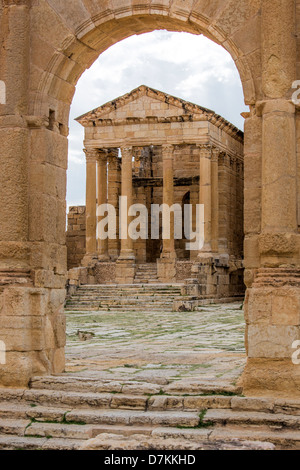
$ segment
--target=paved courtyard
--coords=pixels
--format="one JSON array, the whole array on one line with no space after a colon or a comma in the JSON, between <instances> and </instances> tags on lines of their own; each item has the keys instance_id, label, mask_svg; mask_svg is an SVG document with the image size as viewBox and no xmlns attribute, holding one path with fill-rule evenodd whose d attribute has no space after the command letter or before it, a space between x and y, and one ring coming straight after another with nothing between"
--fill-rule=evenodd
<instances>
[{"instance_id":1,"label":"paved courtyard","mask_svg":"<svg viewBox=\"0 0 300 470\"><path fill-rule=\"evenodd\" d=\"M66 371L84 376L95 376L103 379L114 380L149 381L163 384L176 382L177 385L198 382L210 384L215 383L235 384L241 373L246 361L244 345L244 316L241 302L227 304L215 304L201 307L195 312L154 312L119 311L113 310L97 312L67 312L67 328Z\"/></svg>"}]
</instances>

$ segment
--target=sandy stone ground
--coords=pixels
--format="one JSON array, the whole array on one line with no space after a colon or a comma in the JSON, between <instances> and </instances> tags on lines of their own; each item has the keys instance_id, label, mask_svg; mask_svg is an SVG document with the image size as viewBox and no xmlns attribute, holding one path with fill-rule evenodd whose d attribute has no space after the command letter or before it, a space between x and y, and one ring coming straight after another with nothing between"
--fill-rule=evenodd
<instances>
[{"instance_id":1,"label":"sandy stone ground","mask_svg":"<svg viewBox=\"0 0 300 470\"><path fill-rule=\"evenodd\" d=\"M119 312L113 310L102 312L67 313L67 326L66 371L70 373L74 372L82 376L93 376L110 380L153 381L164 384L175 381L183 382L224 383L230 385L235 385L242 371L246 361L244 345L244 316L241 302L228 304L203 306L198 311L180 313L171 311L146 313L133 311Z\"/></svg>"}]
</instances>

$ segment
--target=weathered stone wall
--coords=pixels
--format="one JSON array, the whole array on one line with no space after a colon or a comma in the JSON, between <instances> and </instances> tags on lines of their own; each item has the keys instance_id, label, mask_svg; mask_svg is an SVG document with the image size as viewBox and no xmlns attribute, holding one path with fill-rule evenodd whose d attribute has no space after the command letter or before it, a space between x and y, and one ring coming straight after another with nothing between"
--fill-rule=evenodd
<instances>
[{"instance_id":1,"label":"weathered stone wall","mask_svg":"<svg viewBox=\"0 0 300 470\"><path fill-rule=\"evenodd\" d=\"M27 385L30 377L38 373L60 373L64 367L64 326L62 308L64 301L67 264L65 241L65 208L68 122L70 106L78 79L105 49L128 36L158 29L204 34L226 48L234 59L240 74L246 104L251 106L245 125L245 280L247 285L246 308L246 341L248 361L243 377L244 394L283 394L288 390L289 395L300 396L300 368L291 362L291 343L299 338L299 291L300 241L297 216L299 163L295 146L299 139L298 111L291 101L291 85L299 76L299 0L217 0L213 1L149 0L130 0L105 2L76 0L61 2L54 0L2 0L0 7L0 79L6 82L6 103L0 105L0 188L1 192L0 219L1 318L0 337L4 335L8 345L7 362L0 370L0 385Z\"/></svg>"},{"instance_id":2,"label":"weathered stone wall","mask_svg":"<svg viewBox=\"0 0 300 470\"><path fill-rule=\"evenodd\" d=\"M66 236L67 252L68 256L68 270L80 266L83 258L86 252L86 223L85 206L73 206L69 208L68 219L67 231Z\"/></svg>"},{"instance_id":3,"label":"weathered stone wall","mask_svg":"<svg viewBox=\"0 0 300 470\"><path fill-rule=\"evenodd\" d=\"M176 281L179 282L183 282L191 277L191 271L193 264L193 262L191 261L181 261L177 260L176 265Z\"/></svg>"}]
</instances>

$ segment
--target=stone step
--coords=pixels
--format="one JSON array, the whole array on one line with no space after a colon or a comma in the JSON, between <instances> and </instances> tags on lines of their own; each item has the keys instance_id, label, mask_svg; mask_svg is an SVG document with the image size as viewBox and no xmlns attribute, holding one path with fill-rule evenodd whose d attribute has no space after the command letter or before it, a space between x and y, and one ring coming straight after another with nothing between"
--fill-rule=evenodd
<instances>
[{"instance_id":1,"label":"stone step","mask_svg":"<svg viewBox=\"0 0 300 470\"><path fill-rule=\"evenodd\" d=\"M206 437L201 438L190 442L186 439L170 438L164 438L153 436L143 435L141 434L128 436L126 439L118 434L101 434L95 438L83 442L81 449L84 450L140 450L152 450L154 449L159 451L164 450L169 451L190 450L275 450L275 446L269 442L247 441L240 441L236 439L223 441L219 440L211 441ZM176 458L175 458L174 464L179 464ZM185 463L188 464L188 459Z\"/></svg>"},{"instance_id":2,"label":"stone step","mask_svg":"<svg viewBox=\"0 0 300 470\"><path fill-rule=\"evenodd\" d=\"M146 310L151 312L156 310L159 311L163 311L167 309L172 311L172 305L168 304L163 306L161 305L155 305L155 302L151 305L102 305L97 305L74 303L76 304L71 304L66 306L66 311L75 309L80 310L81 308L87 310L85 311L92 310L106 310L110 309L116 312L121 310L125 312L131 311L135 311L137 312Z\"/></svg>"},{"instance_id":3,"label":"stone step","mask_svg":"<svg viewBox=\"0 0 300 470\"><path fill-rule=\"evenodd\" d=\"M59 438L76 439L89 439L94 437L99 434L94 425L67 424L59 423L41 422L30 419L6 419L0 418L0 434L31 437Z\"/></svg>"},{"instance_id":4,"label":"stone step","mask_svg":"<svg viewBox=\"0 0 300 470\"><path fill-rule=\"evenodd\" d=\"M117 297L123 297L127 296L132 297L146 298L151 297L157 297L161 298L167 297L171 297L174 295L181 295L181 291L163 291L159 292L155 290L150 291L143 286L144 291L116 292L98 292L90 291L92 292L78 290L76 294L72 297L78 298L85 297L89 298L98 297L109 298L113 295ZM150 285L146 287L151 287Z\"/></svg>"},{"instance_id":5,"label":"stone step","mask_svg":"<svg viewBox=\"0 0 300 470\"><path fill-rule=\"evenodd\" d=\"M252 429L254 428L245 429L241 428L237 429L232 429L228 427L221 428L223 427L188 429L181 429L175 428L157 427L152 431L152 436L163 439L172 438L185 439L189 441L199 441L204 438L208 438L210 442L217 441L231 441L235 439L243 441L254 441L267 442L275 444L277 449L300 449L300 430L281 430L280 432L271 430Z\"/></svg>"},{"instance_id":6,"label":"stone step","mask_svg":"<svg viewBox=\"0 0 300 470\"><path fill-rule=\"evenodd\" d=\"M112 305L122 303L131 304L129 303L138 304L143 304L148 305L146 304L155 302L159 304L171 303L173 299L168 297L164 298L160 297L156 297L152 296L153 297L145 298L136 298L132 297L130 298L120 297L112 299L100 297L96 298L81 297L77 299L76 298L76 302L86 303L88 302L109 303ZM74 302L74 298L70 303Z\"/></svg>"},{"instance_id":7,"label":"stone step","mask_svg":"<svg viewBox=\"0 0 300 470\"><path fill-rule=\"evenodd\" d=\"M78 309L83 308L88 311L89 309L93 310L105 311L109 309L115 312L120 311L120 310L125 312L132 311L142 311L146 310L151 312L156 310L159 311L163 311L167 309L172 310L172 304L157 305L154 303L150 305L139 305L141 304L136 305L130 304L132 305L104 305L85 303L87 304L75 303L74 304L70 304L66 306L66 310Z\"/></svg>"},{"instance_id":8,"label":"stone step","mask_svg":"<svg viewBox=\"0 0 300 470\"><path fill-rule=\"evenodd\" d=\"M124 291L128 291L137 288L131 284L97 284L91 285L93 284L85 284L87 285L83 285L79 288L89 290L99 290L103 289L105 290ZM167 284L157 283L153 288L157 290L182 289L181 288L185 285L182 283L177 283Z\"/></svg>"},{"instance_id":9,"label":"stone step","mask_svg":"<svg viewBox=\"0 0 300 470\"><path fill-rule=\"evenodd\" d=\"M11 402L16 401L23 404L26 403L33 405L43 406L52 405L63 407L63 406L81 408L110 409L152 411L192 411L199 412L204 409L209 408L231 408L231 397L225 396L176 396L156 394L157 395L147 395L145 392L143 395L119 393L96 393L88 392L82 387L81 391L74 391L66 390L64 385L60 382L60 389L51 387L49 382L49 388L41 388L25 390L21 396L16 396L15 390L6 389L1 392L1 401ZM71 383L72 388L75 383Z\"/></svg>"},{"instance_id":10,"label":"stone step","mask_svg":"<svg viewBox=\"0 0 300 470\"><path fill-rule=\"evenodd\" d=\"M75 439L59 439L30 437L10 436L4 435L0 435L0 449L3 450L78 450L82 445L84 441Z\"/></svg>"},{"instance_id":11,"label":"stone step","mask_svg":"<svg viewBox=\"0 0 300 470\"><path fill-rule=\"evenodd\" d=\"M1 403L0 408L0 419L11 420L37 420L40 422L47 422L65 424L83 425L87 424L108 425L121 425L125 426L129 425L144 426L181 426L194 427L199 424L199 412L175 411L147 411L135 410L111 409L79 408L75 408L71 406L60 407L55 404L44 406L39 405L32 407L32 404L14 403L9 403Z\"/></svg>"},{"instance_id":12,"label":"stone step","mask_svg":"<svg viewBox=\"0 0 300 470\"><path fill-rule=\"evenodd\" d=\"M65 391L71 391L97 393L120 393L136 395L143 395L145 394L152 395L161 393L163 386L169 384L168 380L164 378L154 377L143 380L126 380L122 379L122 383L116 380L102 380L98 378L74 376L67 374L61 374L63 375L34 377L30 383L30 389L45 389Z\"/></svg>"},{"instance_id":13,"label":"stone step","mask_svg":"<svg viewBox=\"0 0 300 470\"><path fill-rule=\"evenodd\" d=\"M102 304L103 306L116 307L124 306L128 305L137 306L154 306L151 304L156 304L159 306L170 305L173 303L170 301L165 301L163 302L154 300L150 302L136 301L137 302L129 301L128 303L125 301L111 301L113 302L106 301L104 302L99 300L95 301L90 301L86 300L82 301L81 300L75 301L77 300L72 300L72 301L68 303L68 305L72 305L76 304L87 305L96 306Z\"/></svg>"},{"instance_id":14,"label":"stone step","mask_svg":"<svg viewBox=\"0 0 300 470\"><path fill-rule=\"evenodd\" d=\"M142 295L140 296L147 295L169 295L178 294L182 291L180 290L159 290L155 289L151 290L151 287L155 285L156 284L151 284L153 285L141 286L134 286L139 288L137 290L123 291L92 291L80 290L80 287L79 289L75 295L85 294L88 295L105 295L110 296L113 294L118 296L123 295Z\"/></svg>"},{"instance_id":15,"label":"stone step","mask_svg":"<svg viewBox=\"0 0 300 470\"><path fill-rule=\"evenodd\" d=\"M252 399L239 397L242 391L241 387L218 381L208 383L192 380L179 380L171 382L164 378L152 376L148 378L136 380L124 380L120 381L89 377L83 377L75 375L65 374L54 376L48 376L34 377L30 383L30 388L40 390L52 390L95 393L106 393L130 395L143 395L153 396L157 395L164 398L170 396L183 397L187 400L191 398L195 399L210 398L217 399L224 396L232 401L235 400L235 407L242 406L238 399L247 401L245 406L250 407L250 403ZM21 399L24 394L24 390L9 389L9 394L14 399ZM253 403L251 406L267 406L260 403L264 403L264 399L253 398ZM2 396L8 395L7 389L0 389L0 400ZM285 405L288 402L284 401Z\"/></svg>"},{"instance_id":16,"label":"stone step","mask_svg":"<svg viewBox=\"0 0 300 470\"><path fill-rule=\"evenodd\" d=\"M27 428L31 423L31 420L27 419L10 419L0 418L0 435L5 435L3 434L19 436L24 436Z\"/></svg>"},{"instance_id":17,"label":"stone step","mask_svg":"<svg viewBox=\"0 0 300 470\"><path fill-rule=\"evenodd\" d=\"M33 404L45 406L49 405L75 407L80 408L115 409L123 409L128 410L133 409L145 411L147 408L148 396L144 395L127 395L121 394L99 393L69 392L67 391L39 389L38 390L31 389L25 390L20 400L22 403L27 402ZM1 390L1 399L4 401L10 401L14 400L15 395L8 389Z\"/></svg>"},{"instance_id":18,"label":"stone step","mask_svg":"<svg viewBox=\"0 0 300 470\"><path fill-rule=\"evenodd\" d=\"M277 450L300 450L300 430L271 430L251 429L253 428L245 429L231 429L227 427L223 428L218 427L213 429L209 439L212 441L215 440L221 440L225 441L235 439L251 441L260 441L269 442L275 445Z\"/></svg>"},{"instance_id":19,"label":"stone step","mask_svg":"<svg viewBox=\"0 0 300 470\"><path fill-rule=\"evenodd\" d=\"M88 424L113 424L147 426L177 426L196 427L199 423L199 413L176 411L147 411L147 412L132 410L98 410L76 409L66 415L66 421L84 422Z\"/></svg>"},{"instance_id":20,"label":"stone step","mask_svg":"<svg viewBox=\"0 0 300 470\"><path fill-rule=\"evenodd\" d=\"M221 426L238 426L238 428L245 427L249 428L259 426L262 430L264 429L278 430L287 429L300 430L300 416L284 415L286 414L248 411L235 411L227 409L222 410L220 409L209 409L206 414L203 421L204 423Z\"/></svg>"}]
</instances>

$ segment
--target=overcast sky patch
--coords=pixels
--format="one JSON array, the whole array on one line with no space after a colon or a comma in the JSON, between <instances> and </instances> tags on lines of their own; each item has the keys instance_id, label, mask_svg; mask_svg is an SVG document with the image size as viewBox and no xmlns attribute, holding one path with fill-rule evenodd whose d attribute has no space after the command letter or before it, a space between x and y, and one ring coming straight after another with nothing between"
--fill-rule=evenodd
<instances>
[{"instance_id":1,"label":"overcast sky patch","mask_svg":"<svg viewBox=\"0 0 300 470\"><path fill-rule=\"evenodd\" d=\"M154 31L154 32L128 38L116 44L101 54L96 62L86 71L78 82L70 113L69 160L67 198L68 205L84 205L85 195L85 156L83 152L83 142L84 134L82 126L75 122L75 118L101 105L122 95L143 84L213 110L243 130L243 119L239 113L249 110L244 103L242 87L238 72L230 54L221 47L205 37L184 33L172 33L165 31Z\"/></svg>"}]
</instances>

